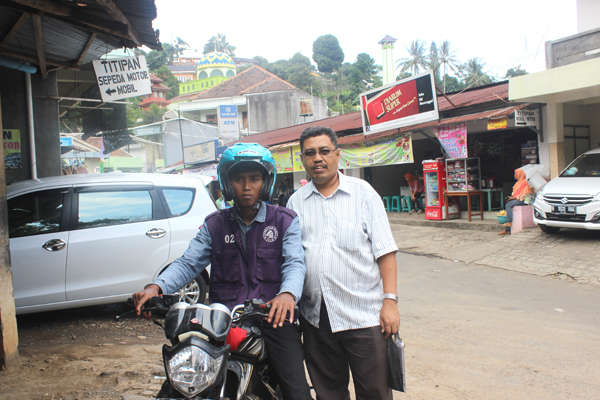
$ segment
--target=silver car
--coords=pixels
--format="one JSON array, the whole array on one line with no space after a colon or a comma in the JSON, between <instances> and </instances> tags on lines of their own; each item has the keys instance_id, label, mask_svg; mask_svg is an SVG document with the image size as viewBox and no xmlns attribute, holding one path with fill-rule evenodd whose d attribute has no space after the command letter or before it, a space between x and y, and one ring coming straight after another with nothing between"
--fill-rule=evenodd
<instances>
[{"instance_id":1,"label":"silver car","mask_svg":"<svg viewBox=\"0 0 600 400\"><path fill-rule=\"evenodd\" d=\"M21 314L124 301L151 281L184 252L207 215L217 210L205 187L206 180L196 177L186 177L174 175L109 173L76 175L40 179L18 182L7 187L10 247L15 301L17 314ZM190 302L204 300L208 281L199 276L186 290Z\"/></svg>"}]
</instances>

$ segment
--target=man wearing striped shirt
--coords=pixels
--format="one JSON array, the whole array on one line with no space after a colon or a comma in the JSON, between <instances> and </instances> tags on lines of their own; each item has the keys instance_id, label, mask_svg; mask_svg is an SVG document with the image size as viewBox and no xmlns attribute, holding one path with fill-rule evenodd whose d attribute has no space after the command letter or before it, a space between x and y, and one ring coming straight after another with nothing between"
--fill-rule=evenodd
<instances>
[{"instance_id":1,"label":"man wearing striped shirt","mask_svg":"<svg viewBox=\"0 0 600 400\"><path fill-rule=\"evenodd\" d=\"M399 330L400 318L397 304L396 285L397 268L395 258L397 250L381 198L367 182L340 174L337 169L340 155L335 132L328 127L312 127L304 130L300 138L303 164L312 181L291 196L287 206L298 214L302 231L302 242L305 252L306 275L302 299L299 304L304 335L306 364L318 399L349 399L349 368L352 372L357 400L392 399L388 381L386 338Z\"/></svg>"}]
</instances>

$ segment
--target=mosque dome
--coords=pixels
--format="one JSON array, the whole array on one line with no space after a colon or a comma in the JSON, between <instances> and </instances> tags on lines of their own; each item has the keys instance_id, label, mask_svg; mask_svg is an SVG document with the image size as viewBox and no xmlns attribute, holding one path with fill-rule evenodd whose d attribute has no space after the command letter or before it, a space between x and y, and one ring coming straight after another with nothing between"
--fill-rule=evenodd
<instances>
[{"instance_id":1,"label":"mosque dome","mask_svg":"<svg viewBox=\"0 0 600 400\"><path fill-rule=\"evenodd\" d=\"M224 53L220 52L212 52L205 55L198 63L198 69L202 68L211 67L230 67L235 68L235 63L231 57Z\"/></svg>"}]
</instances>

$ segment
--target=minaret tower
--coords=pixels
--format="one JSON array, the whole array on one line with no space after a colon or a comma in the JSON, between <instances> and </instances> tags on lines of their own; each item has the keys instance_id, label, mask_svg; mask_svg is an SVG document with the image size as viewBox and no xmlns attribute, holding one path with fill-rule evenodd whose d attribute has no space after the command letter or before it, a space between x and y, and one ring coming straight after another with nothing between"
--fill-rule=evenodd
<instances>
[{"instance_id":1,"label":"minaret tower","mask_svg":"<svg viewBox=\"0 0 600 400\"><path fill-rule=\"evenodd\" d=\"M388 35L378 43L382 45L383 53L383 85L386 85L395 81L395 72L393 56L393 51L394 43L398 40Z\"/></svg>"}]
</instances>

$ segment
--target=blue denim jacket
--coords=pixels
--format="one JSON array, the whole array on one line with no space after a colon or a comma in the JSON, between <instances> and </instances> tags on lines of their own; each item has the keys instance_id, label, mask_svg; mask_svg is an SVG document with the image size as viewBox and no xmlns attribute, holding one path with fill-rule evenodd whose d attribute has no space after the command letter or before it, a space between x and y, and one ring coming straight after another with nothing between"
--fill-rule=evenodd
<instances>
[{"instance_id":1,"label":"blue denim jacket","mask_svg":"<svg viewBox=\"0 0 600 400\"><path fill-rule=\"evenodd\" d=\"M172 263L167 269L152 282L160 287L162 293L174 293L198 276L211 263L212 241L207 227L204 223L183 255ZM294 295L297 303L301 298L306 270L304 262L304 251L301 240L301 231L297 215L284 234L282 253L285 260L282 266L282 283L279 293L288 292ZM261 229L254 226L264 223L266 215L266 207L262 206L257 214L248 226L234 209L231 217L239 224L244 250L246 247L246 234L249 229Z\"/></svg>"}]
</instances>

